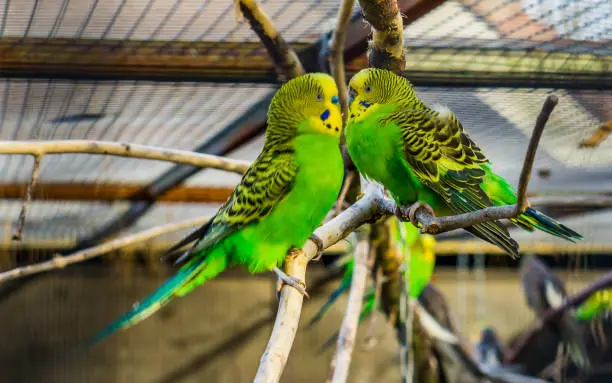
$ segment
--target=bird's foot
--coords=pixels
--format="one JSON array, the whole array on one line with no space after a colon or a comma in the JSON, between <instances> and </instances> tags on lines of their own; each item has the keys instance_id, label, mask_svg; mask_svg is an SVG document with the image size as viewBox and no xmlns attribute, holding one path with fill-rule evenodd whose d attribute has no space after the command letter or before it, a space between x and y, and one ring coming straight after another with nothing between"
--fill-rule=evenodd
<instances>
[{"instance_id":1,"label":"bird's foot","mask_svg":"<svg viewBox=\"0 0 612 383\"><path fill-rule=\"evenodd\" d=\"M427 204L421 201L417 201L410 206L407 210L403 207L397 206L396 205L395 214L400 220L404 221L408 218L415 227L419 227L419 222L416 217L417 211L422 208L426 210L432 217L435 217L435 213L433 209Z\"/></svg>"},{"instance_id":2,"label":"bird's foot","mask_svg":"<svg viewBox=\"0 0 612 383\"><path fill-rule=\"evenodd\" d=\"M322 241L317 235L313 234L308 238L314 242L317 248L317 252L315 256L315 257L312 258L312 261L319 261L321 258L323 254L324 246Z\"/></svg>"},{"instance_id":3,"label":"bird's foot","mask_svg":"<svg viewBox=\"0 0 612 383\"><path fill-rule=\"evenodd\" d=\"M359 201L365 194L361 192L356 196L356 201Z\"/></svg>"},{"instance_id":4,"label":"bird's foot","mask_svg":"<svg viewBox=\"0 0 612 383\"><path fill-rule=\"evenodd\" d=\"M280 268L276 267L272 270L278 275L277 286L277 298L280 298L280 293L283 286L285 284L289 285L293 287L299 292L306 297L309 298L309 296L306 290L306 286L305 282L295 277L289 275L283 272Z\"/></svg>"}]
</instances>

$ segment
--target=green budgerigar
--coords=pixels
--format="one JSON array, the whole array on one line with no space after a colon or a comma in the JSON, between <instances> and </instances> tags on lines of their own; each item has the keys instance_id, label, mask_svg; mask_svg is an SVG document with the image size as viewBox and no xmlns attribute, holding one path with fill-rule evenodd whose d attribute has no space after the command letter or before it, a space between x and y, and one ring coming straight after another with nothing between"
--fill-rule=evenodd
<instances>
[{"instance_id":1,"label":"green budgerigar","mask_svg":"<svg viewBox=\"0 0 612 383\"><path fill-rule=\"evenodd\" d=\"M516 191L505 179L492 171L491 164L482 151L468 135L454 114L446 108L432 109L419 99L411 83L404 77L386 70L368 68L357 73L349 82L349 115L345 134L348 151L357 168L363 175L384 185L388 190L398 205L412 205L411 219L414 223L414 208L420 206L439 216L461 214L492 206L513 204L517 202ZM529 232L538 229L570 241L583 238L578 233L533 208L529 208L511 222ZM503 249L512 257L518 257L518 245L499 221L490 221L466 228L470 233Z\"/></svg>"},{"instance_id":2,"label":"green budgerigar","mask_svg":"<svg viewBox=\"0 0 612 383\"><path fill-rule=\"evenodd\" d=\"M576 317L579 319L584 321L593 319L602 314L612 312L612 289L602 289L593 294L583 303L576 308Z\"/></svg>"},{"instance_id":3,"label":"green budgerigar","mask_svg":"<svg viewBox=\"0 0 612 383\"><path fill-rule=\"evenodd\" d=\"M182 258L187 258L186 263L167 281L149 296L95 337L94 344L116 330L129 327L147 318L174 298L183 296L232 265L242 265L252 273L274 270L283 282L290 284L305 294L304 283L286 275L279 269L290 249L302 247L332 207L339 193L343 179L344 168L339 143L342 121L337 88L332 77L322 73L313 73L294 78L283 85L272 98L268 113L268 123L263 150L244 175L230 197L211 220L173 247L177 249L194 242Z\"/></svg>"}]
</instances>

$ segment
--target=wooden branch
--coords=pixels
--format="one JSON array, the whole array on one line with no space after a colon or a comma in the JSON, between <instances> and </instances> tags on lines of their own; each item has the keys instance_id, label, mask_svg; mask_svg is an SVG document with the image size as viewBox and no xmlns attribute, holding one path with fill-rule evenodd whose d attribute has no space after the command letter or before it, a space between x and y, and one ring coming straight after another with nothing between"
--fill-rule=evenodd
<instances>
[{"instance_id":1,"label":"wooden branch","mask_svg":"<svg viewBox=\"0 0 612 383\"><path fill-rule=\"evenodd\" d=\"M399 11L397 0L359 0L360 5L365 19L370 23L373 29L373 38L370 44L368 55L369 62L369 66L393 71L398 73L404 70L405 66L405 55L403 23L402 17Z\"/></svg>"},{"instance_id":2,"label":"wooden branch","mask_svg":"<svg viewBox=\"0 0 612 383\"><path fill-rule=\"evenodd\" d=\"M22 233L29 204L32 198L33 190L35 188L39 173L40 169L40 163L43 156L38 154L34 156L34 162L30 181L27 186L23 202L18 221L16 233L13 235L12 239L16 241L20 241L22 237Z\"/></svg>"},{"instance_id":3,"label":"wooden branch","mask_svg":"<svg viewBox=\"0 0 612 383\"><path fill-rule=\"evenodd\" d=\"M351 283L346 311L338 336L336 352L332 362L333 369L332 380L333 383L342 383L346 382L348 378L349 368L356 339L357 331L363 300L367 277L369 272L368 264L370 252L370 233L366 226L357 231L357 243L354 256L354 266L352 274Z\"/></svg>"},{"instance_id":4,"label":"wooden branch","mask_svg":"<svg viewBox=\"0 0 612 383\"><path fill-rule=\"evenodd\" d=\"M346 38L347 29L352 15L352 10L355 0L342 0L337 16L336 27L329 48L329 57L331 73L338 87L341 110L342 111L343 127L346 123L348 114L348 92L346 80L344 57L344 45Z\"/></svg>"},{"instance_id":5,"label":"wooden branch","mask_svg":"<svg viewBox=\"0 0 612 383\"><path fill-rule=\"evenodd\" d=\"M526 192L530 177L537 148L547 121L558 101L557 97L553 95L549 95L546 99L539 115L529 143L519 181L517 203L513 205L499 206L490 207L472 212L451 216L435 217L423 207L418 207L415 212L415 218L421 225L421 233L437 234L494 220L514 218L524 212L529 206L527 201ZM408 209L402 207L396 210L399 214L399 218L405 221L409 219Z\"/></svg>"},{"instance_id":6,"label":"wooden branch","mask_svg":"<svg viewBox=\"0 0 612 383\"><path fill-rule=\"evenodd\" d=\"M413 382L414 374L413 340L412 339L414 314L414 306L410 304L410 273L411 251L409 247L407 247L404 255L403 270L404 274L401 283L399 313L400 322L398 326L403 326L400 330L400 365L402 380L403 383L409 383Z\"/></svg>"},{"instance_id":7,"label":"wooden branch","mask_svg":"<svg viewBox=\"0 0 612 383\"><path fill-rule=\"evenodd\" d=\"M591 295L600 290L608 288L612 286L612 271L600 277L596 281L579 292L567 298L562 305L545 311L535 323L524 332L517 340L513 348L508 353L506 363L510 364L514 363L521 351L538 332L547 325L556 320L568 310L578 306L588 299Z\"/></svg>"},{"instance_id":8,"label":"wooden branch","mask_svg":"<svg viewBox=\"0 0 612 383\"><path fill-rule=\"evenodd\" d=\"M0 273L0 283L30 275L37 274L47 271L64 268L65 266L91 259L114 250L137 243L143 242L152 238L175 231L203 224L209 219L207 218L196 218L156 227L120 238L86 249L65 256L57 255L51 260L27 266L16 268Z\"/></svg>"},{"instance_id":9,"label":"wooden branch","mask_svg":"<svg viewBox=\"0 0 612 383\"><path fill-rule=\"evenodd\" d=\"M279 307L274 327L267 346L260 363L254 382L259 383L267 383L278 382L284 368L296 334L301 312L303 297L297 290L291 287L284 286L281 291ZM339 215L317 229L314 234L321 240L324 249L344 238L364 223L377 217L378 201L382 196L382 189L372 187L367 191L365 196ZM298 257L287 259L285 272L297 278L304 278L307 262L316 256L319 250L313 241L309 239Z\"/></svg>"},{"instance_id":10,"label":"wooden branch","mask_svg":"<svg viewBox=\"0 0 612 383\"><path fill-rule=\"evenodd\" d=\"M53 140L51 141L0 141L0 154L27 155L41 156L48 154L80 153L91 154L97 154L164 161L201 167L213 168L238 173L244 173L250 164L249 161L233 160L222 157L197 153L189 151L134 144L105 141L73 140Z\"/></svg>"},{"instance_id":11,"label":"wooden branch","mask_svg":"<svg viewBox=\"0 0 612 383\"><path fill-rule=\"evenodd\" d=\"M612 133L612 119L604 123L597 128L589 137L580 142L579 148L594 148L599 146L602 142L606 140L609 134Z\"/></svg>"},{"instance_id":12,"label":"wooden branch","mask_svg":"<svg viewBox=\"0 0 612 383\"><path fill-rule=\"evenodd\" d=\"M48 183L38 182L31 190L31 200L58 201L91 201L104 202L127 201L148 201L147 196L141 193L148 185L143 183L99 183L93 182L81 183L59 182ZM182 185L171 190L157 199L158 202L171 203L222 203L226 201L233 191L234 187L215 187ZM30 183L5 184L0 182L0 199L24 199Z\"/></svg>"},{"instance_id":13,"label":"wooden branch","mask_svg":"<svg viewBox=\"0 0 612 383\"><path fill-rule=\"evenodd\" d=\"M241 13L248 21L252 29L258 36L266 48L271 59L277 68L283 76L285 81L298 76L305 74L305 71L296 53L289 46L276 29L271 21L255 0L235 0Z\"/></svg>"}]
</instances>

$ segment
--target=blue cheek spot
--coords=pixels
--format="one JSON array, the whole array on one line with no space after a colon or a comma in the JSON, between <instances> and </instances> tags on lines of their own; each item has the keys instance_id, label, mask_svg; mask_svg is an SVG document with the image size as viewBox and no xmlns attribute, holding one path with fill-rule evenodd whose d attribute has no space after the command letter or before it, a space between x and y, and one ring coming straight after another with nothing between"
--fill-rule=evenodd
<instances>
[{"instance_id":1,"label":"blue cheek spot","mask_svg":"<svg viewBox=\"0 0 612 383\"><path fill-rule=\"evenodd\" d=\"M368 108L372 105L371 104L364 100L363 100L359 102L359 104L366 108Z\"/></svg>"},{"instance_id":2,"label":"blue cheek spot","mask_svg":"<svg viewBox=\"0 0 612 383\"><path fill-rule=\"evenodd\" d=\"M339 102L339 97L335 95L333 96L332 96L331 100L333 104L338 104Z\"/></svg>"},{"instance_id":3,"label":"blue cheek spot","mask_svg":"<svg viewBox=\"0 0 612 383\"><path fill-rule=\"evenodd\" d=\"M320 116L320 117L322 121L326 121L329 117L330 116L330 112L329 109L326 109Z\"/></svg>"}]
</instances>

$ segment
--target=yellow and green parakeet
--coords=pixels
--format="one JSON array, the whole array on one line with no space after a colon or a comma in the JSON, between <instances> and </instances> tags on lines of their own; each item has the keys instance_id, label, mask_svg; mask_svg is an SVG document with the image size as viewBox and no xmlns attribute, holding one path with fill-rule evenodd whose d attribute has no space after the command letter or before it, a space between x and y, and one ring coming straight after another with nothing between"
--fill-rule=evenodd
<instances>
[{"instance_id":1,"label":"yellow and green parakeet","mask_svg":"<svg viewBox=\"0 0 612 383\"><path fill-rule=\"evenodd\" d=\"M357 73L349 82L349 115L345 133L348 151L357 168L363 175L384 185L399 205L423 206L433 214L443 216L470 212L491 206L514 204L518 201L515 190L505 179L491 171L491 164L482 151L466 133L454 114L448 109L433 110L418 98L412 85L407 79L390 71L368 68ZM533 208L528 208L522 215L510 221L529 232L538 229L570 241L583 238L578 233ZM466 228L470 233L503 249L512 257L518 257L518 246L499 221L490 221ZM413 214L415 210L411 209L411 220L415 223Z\"/></svg>"},{"instance_id":2,"label":"yellow and green parakeet","mask_svg":"<svg viewBox=\"0 0 612 383\"><path fill-rule=\"evenodd\" d=\"M294 78L283 85L274 96L269 107L265 143L260 154L248 169L227 201L211 220L172 248L177 249L196 241L183 258L188 257L186 263L167 281L153 293L95 337L93 343L102 339L116 330L129 327L147 318L174 298L183 296L232 265L242 265L252 273L274 270L284 282L290 284L305 293L303 282L294 280L279 270L290 248L301 248L332 207L339 193L343 179L344 168L339 145L342 120L336 84L331 76L321 73L313 73Z\"/></svg>"},{"instance_id":3,"label":"yellow and green parakeet","mask_svg":"<svg viewBox=\"0 0 612 383\"><path fill-rule=\"evenodd\" d=\"M590 320L604 313L612 312L612 289L604 289L596 292L592 295L576 309L576 317L581 320Z\"/></svg>"}]
</instances>

